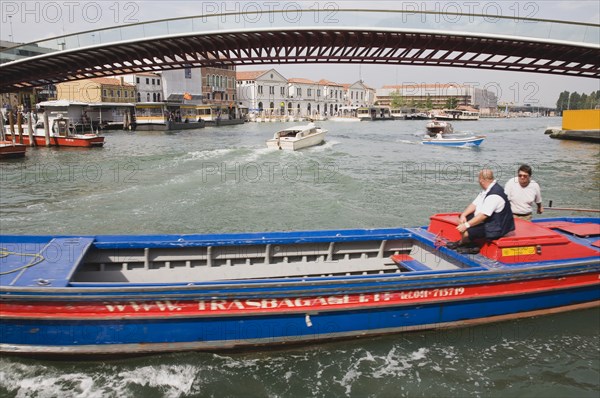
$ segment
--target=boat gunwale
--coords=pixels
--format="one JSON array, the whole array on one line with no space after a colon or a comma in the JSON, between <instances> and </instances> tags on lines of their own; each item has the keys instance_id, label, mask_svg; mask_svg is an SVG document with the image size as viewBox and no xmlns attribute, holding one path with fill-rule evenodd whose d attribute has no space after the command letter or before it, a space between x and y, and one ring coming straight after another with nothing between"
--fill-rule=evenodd
<instances>
[{"instance_id":1,"label":"boat gunwale","mask_svg":"<svg viewBox=\"0 0 600 398\"><path fill-rule=\"evenodd\" d=\"M547 278L559 278L568 275L600 272L600 265L596 257L573 264L558 264L539 267L488 269L479 269L472 272L465 270L459 275L448 273L443 274L415 275L414 279L401 275L395 275L385 279L378 275L369 280L341 280L335 285L315 290L316 285L330 284L331 281L314 281L310 283L300 281L292 284L283 284L281 280L271 283L261 280L262 284L249 287L244 286L248 281L240 280L233 284L226 280L223 284L210 283L179 286L160 286L110 287L104 286L94 287L62 287L58 288L20 287L0 288L0 302L21 300L28 301L48 300L53 301L80 299L84 301L143 299L141 300L201 298L214 298L216 294L223 299L238 298L270 298L291 296L298 297L344 294L377 293L387 291L403 291L417 288L424 289L458 285L497 284L517 279L522 281ZM466 274L468 278L457 278ZM515 277L516 272L524 275ZM356 286L347 286L353 282ZM105 288L99 292L99 287ZM265 292L259 289L269 289ZM539 272L548 270L553 272ZM298 287L302 289L290 290ZM101 293L96 295L87 293ZM232 291L225 289L238 289Z\"/></svg>"}]
</instances>

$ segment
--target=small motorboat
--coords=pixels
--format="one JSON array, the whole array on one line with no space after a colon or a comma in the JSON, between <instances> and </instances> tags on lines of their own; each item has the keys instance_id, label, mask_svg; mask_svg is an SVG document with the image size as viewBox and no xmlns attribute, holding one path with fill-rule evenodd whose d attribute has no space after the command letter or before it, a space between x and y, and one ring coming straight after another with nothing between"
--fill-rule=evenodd
<instances>
[{"instance_id":1,"label":"small motorboat","mask_svg":"<svg viewBox=\"0 0 600 398\"><path fill-rule=\"evenodd\" d=\"M452 124L448 122L436 120L432 120L426 124L427 133L431 136L435 136L439 133L444 134L450 134L454 132Z\"/></svg>"},{"instance_id":2,"label":"small motorboat","mask_svg":"<svg viewBox=\"0 0 600 398\"><path fill-rule=\"evenodd\" d=\"M60 357L115 356L194 350L217 350L307 343L364 336L466 326L596 307L600 305L600 218L560 218L529 221L515 219L516 229L501 239L480 243L476 252L454 249L447 243L458 239L458 213L434 214L428 227L214 234L204 235L70 236L0 236L0 355L19 355Z\"/></svg>"},{"instance_id":3,"label":"small motorboat","mask_svg":"<svg viewBox=\"0 0 600 398\"><path fill-rule=\"evenodd\" d=\"M463 147L478 146L484 141L485 137L484 135L479 135L475 136L469 135L451 134L443 135L439 133L434 137L427 135L422 139L422 143L428 145L448 146L453 147Z\"/></svg>"},{"instance_id":4,"label":"small motorboat","mask_svg":"<svg viewBox=\"0 0 600 398\"><path fill-rule=\"evenodd\" d=\"M275 133L273 138L267 141L267 147L275 149L296 150L320 144L324 140L327 130L317 127L314 123L310 123L304 126L297 126L284 129Z\"/></svg>"},{"instance_id":5,"label":"small motorboat","mask_svg":"<svg viewBox=\"0 0 600 398\"><path fill-rule=\"evenodd\" d=\"M18 143L13 143L12 141L2 140L0 142L0 159L9 158L16 158L25 156L26 150L26 145Z\"/></svg>"}]
</instances>

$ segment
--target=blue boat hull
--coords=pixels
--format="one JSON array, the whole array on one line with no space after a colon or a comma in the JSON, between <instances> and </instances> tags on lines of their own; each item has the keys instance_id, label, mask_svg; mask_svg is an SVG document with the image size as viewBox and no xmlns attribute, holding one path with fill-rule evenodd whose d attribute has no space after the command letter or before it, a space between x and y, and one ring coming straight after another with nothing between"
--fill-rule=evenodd
<instances>
[{"instance_id":1,"label":"blue boat hull","mask_svg":"<svg viewBox=\"0 0 600 398\"><path fill-rule=\"evenodd\" d=\"M6 237L0 237L0 246L22 254L0 259L0 352L7 354L60 356L141 354L190 350L215 350L304 343L371 335L463 326L600 306L600 260L597 235L600 219L560 219L542 227L519 220L517 229L529 236L501 240L481 248L483 255L465 255L441 246L435 222L446 231L455 231L443 224L456 216L440 215L426 228L184 236L92 237ZM263 277L255 273L266 267L273 273L287 267L295 269L313 261L314 269L333 271L341 263L349 266L343 272L322 275ZM209 263L186 265L181 275L197 275L187 282L160 281L179 271L173 260L185 254L185 258L203 259ZM130 279L153 272L161 272L155 281L97 280L89 278L116 275ZM237 279L194 280L212 271L226 272L238 266ZM66 252L69 260L47 264L49 254ZM393 252L411 249L410 254L393 254L389 260L384 249L389 246ZM106 255L123 262L115 272ZM364 264L384 262L380 269L368 270ZM174 256L161 268L157 262L169 253ZM283 256L264 259L272 254L281 255L287 244L290 250ZM335 254L344 247L349 252L336 260ZM314 260L305 259L313 253L325 253ZM228 262L213 263L224 256ZM372 253L364 248L373 245ZM364 251L358 256L357 247Z\"/></svg>"},{"instance_id":2,"label":"blue boat hull","mask_svg":"<svg viewBox=\"0 0 600 398\"><path fill-rule=\"evenodd\" d=\"M0 329L3 341L2 350L6 353L19 353L27 346L27 351L33 354L59 355L73 353L77 354L112 355L127 351L141 354L187 350L215 350L295 343L303 343L352 337L471 325L493 321L511 319L545 313L549 308L554 308L555 312L597 306L600 299L598 286L565 292L559 291L553 293L527 296L512 296L501 299L476 300L436 305L422 305L346 312L336 311L313 314L307 319L305 314L294 314L258 317L199 318L140 320L119 320L96 322L66 321L28 321L15 323L3 322ZM494 319L504 315L509 317Z\"/></svg>"},{"instance_id":3,"label":"blue boat hull","mask_svg":"<svg viewBox=\"0 0 600 398\"><path fill-rule=\"evenodd\" d=\"M485 138L477 138L479 139L467 140L446 140L442 139L438 140L434 139L430 140L423 140L422 143L426 145L446 146L449 147L463 147L476 146L480 146L484 139Z\"/></svg>"}]
</instances>

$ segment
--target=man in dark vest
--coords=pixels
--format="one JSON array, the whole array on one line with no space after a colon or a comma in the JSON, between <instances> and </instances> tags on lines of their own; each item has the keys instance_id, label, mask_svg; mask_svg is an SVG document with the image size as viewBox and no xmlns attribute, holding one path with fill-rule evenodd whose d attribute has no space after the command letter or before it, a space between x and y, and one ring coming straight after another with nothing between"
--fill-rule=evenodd
<instances>
[{"instance_id":1,"label":"man in dark vest","mask_svg":"<svg viewBox=\"0 0 600 398\"><path fill-rule=\"evenodd\" d=\"M498 184L494 178L493 172L489 169L482 169L479 174L479 184L483 190L479 194L471 204L469 204L459 217L459 224L456 228L461 234L461 239L456 242L449 242L446 247L453 249L469 246L469 243L478 240L491 240L499 238L514 230L515 226L509 200L505 194L503 188ZM471 246L470 248L461 250L470 253L477 253L479 248Z\"/></svg>"}]
</instances>

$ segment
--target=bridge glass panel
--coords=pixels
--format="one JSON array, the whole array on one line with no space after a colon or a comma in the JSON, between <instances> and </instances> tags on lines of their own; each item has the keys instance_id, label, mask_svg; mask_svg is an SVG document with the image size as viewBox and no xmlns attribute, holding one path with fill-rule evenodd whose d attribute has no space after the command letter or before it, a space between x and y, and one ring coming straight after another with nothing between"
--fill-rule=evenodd
<instances>
[{"instance_id":1,"label":"bridge glass panel","mask_svg":"<svg viewBox=\"0 0 600 398\"><path fill-rule=\"evenodd\" d=\"M40 49L37 55L54 51L67 50L122 41L173 35L198 34L223 30L281 29L294 30L308 29L316 27L323 29L381 28L417 31L422 30L430 32L453 32L474 35L483 34L567 41L600 45L600 26L596 25L540 20L528 20L479 15L403 12L395 10L302 10L289 8L281 12L245 13L238 14L199 16L149 22L70 35L28 44L18 47L25 50L36 43ZM19 58L25 58L35 55L25 51L1 50L0 62L4 63Z\"/></svg>"}]
</instances>

